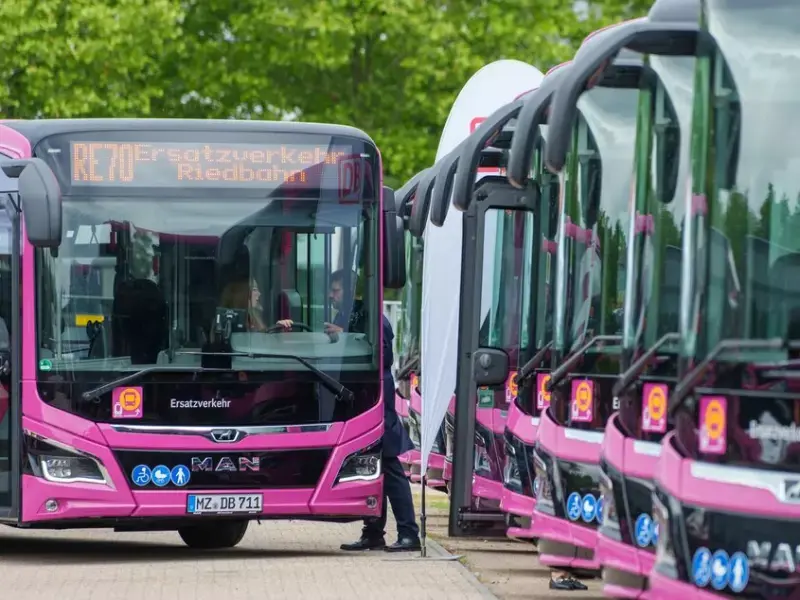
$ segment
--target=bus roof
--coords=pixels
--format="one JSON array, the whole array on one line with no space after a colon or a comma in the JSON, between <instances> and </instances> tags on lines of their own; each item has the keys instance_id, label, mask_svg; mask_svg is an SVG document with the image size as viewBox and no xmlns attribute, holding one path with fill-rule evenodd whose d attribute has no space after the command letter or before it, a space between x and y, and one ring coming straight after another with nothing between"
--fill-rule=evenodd
<instances>
[{"instance_id":1,"label":"bus roof","mask_svg":"<svg viewBox=\"0 0 800 600\"><path fill-rule=\"evenodd\" d=\"M374 141L363 131L354 127L342 125L285 121L206 119L125 119L98 118L94 119L53 119L31 120L0 120L0 125L5 125L25 136L33 147L45 138L53 135L69 133L83 133L99 131L142 130L183 132L188 131L268 133L285 133L314 134L357 138L374 145Z\"/></svg>"}]
</instances>

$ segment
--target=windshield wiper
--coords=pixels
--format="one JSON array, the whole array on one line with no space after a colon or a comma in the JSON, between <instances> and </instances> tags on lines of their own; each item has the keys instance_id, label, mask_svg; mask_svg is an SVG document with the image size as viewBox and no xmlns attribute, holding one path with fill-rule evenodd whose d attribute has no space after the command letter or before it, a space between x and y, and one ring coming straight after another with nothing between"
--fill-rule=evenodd
<instances>
[{"instance_id":1,"label":"windshield wiper","mask_svg":"<svg viewBox=\"0 0 800 600\"><path fill-rule=\"evenodd\" d=\"M789 348L791 344L782 338L775 338L771 339L722 339L695 368L684 376L678 383L669 399L668 404L670 414L674 414L675 410L702 380L706 373L711 369L719 355L731 350L736 351L782 350Z\"/></svg>"},{"instance_id":2,"label":"windshield wiper","mask_svg":"<svg viewBox=\"0 0 800 600\"><path fill-rule=\"evenodd\" d=\"M83 400L91 400L96 398L119 386L131 383L137 380L143 376L152 373L169 372L190 373L213 372L230 372L229 369L201 367L188 367L161 365L157 365L144 368L138 371L132 372L112 381L85 392L82 395Z\"/></svg>"},{"instance_id":3,"label":"windshield wiper","mask_svg":"<svg viewBox=\"0 0 800 600\"><path fill-rule=\"evenodd\" d=\"M526 363L521 368L518 373L516 381L518 386L520 385L534 374L535 371L544 360L553 345L552 340L544 346Z\"/></svg>"},{"instance_id":4,"label":"windshield wiper","mask_svg":"<svg viewBox=\"0 0 800 600\"><path fill-rule=\"evenodd\" d=\"M312 364L307 360L297 355L280 353L244 352L239 351L229 352L204 352L176 352L176 354L181 355L218 356L248 358L266 358L289 359L297 361L314 373L328 390L335 394L337 401L345 401L351 404L354 400L354 393L337 380Z\"/></svg>"}]
</instances>

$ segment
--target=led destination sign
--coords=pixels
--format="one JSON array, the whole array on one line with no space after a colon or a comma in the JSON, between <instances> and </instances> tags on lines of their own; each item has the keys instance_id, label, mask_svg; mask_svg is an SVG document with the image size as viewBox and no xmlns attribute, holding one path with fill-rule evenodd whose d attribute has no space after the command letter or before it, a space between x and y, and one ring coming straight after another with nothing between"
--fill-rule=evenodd
<instances>
[{"instance_id":1,"label":"led destination sign","mask_svg":"<svg viewBox=\"0 0 800 600\"><path fill-rule=\"evenodd\" d=\"M188 142L104 142L82 141L70 143L70 169L72 185L83 186L176 187L273 187L287 184L293 187L347 189L352 190L361 179L363 157L352 154L352 148L343 146L296 144L256 144Z\"/></svg>"}]
</instances>

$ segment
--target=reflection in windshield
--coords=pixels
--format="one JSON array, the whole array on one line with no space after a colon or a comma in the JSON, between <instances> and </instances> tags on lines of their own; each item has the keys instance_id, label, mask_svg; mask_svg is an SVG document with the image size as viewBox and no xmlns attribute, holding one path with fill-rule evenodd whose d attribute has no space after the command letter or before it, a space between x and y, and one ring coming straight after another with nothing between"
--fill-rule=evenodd
<instances>
[{"instance_id":1,"label":"reflection in windshield","mask_svg":"<svg viewBox=\"0 0 800 600\"><path fill-rule=\"evenodd\" d=\"M800 4L792 0L770 1L769 9L745 0L708 0L708 28L718 44L718 56L697 59L699 63L718 60L722 68L699 70L706 93L698 94L696 102L708 101L711 123L696 123L695 127L712 127L716 133L705 153L714 176L713 187L698 199L707 204L712 237L694 242L701 252L695 274L696 287L692 305L687 309L688 354L702 357L723 338L800 338L800 145L800 48L797 44L796 24L800 18ZM694 347L691 326L696 314L703 322ZM695 182L695 190L703 190L703 182Z\"/></svg>"},{"instance_id":2,"label":"reflection in windshield","mask_svg":"<svg viewBox=\"0 0 800 600\"><path fill-rule=\"evenodd\" d=\"M622 312L625 276L626 238L631 187L638 90L595 88L583 94L578 105L580 114L577 124L578 190L576 194L567 194L565 205L565 222L561 235L566 251L566 268L565 337L563 347L572 351L596 335L622 334Z\"/></svg>"},{"instance_id":3,"label":"reflection in windshield","mask_svg":"<svg viewBox=\"0 0 800 600\"><path fill-rule=\"evenodd\" d=\"M684 193L689 167L689 158L694 57L673 57L651 56L650 65L658 76L655 89L644 89L641 93L641 102L650 122L640 124L642 132L647 131L652 137L651 156L637 155L637 168L640 174L637 180L637 211L632 221L634 239L630 250L634 267L628 275L628 292L626 296L625 329L626 345L632 349L652 347L663 335L679 331L679 308L680 304L683 218L685 213ZM650 174L642 172L650 167Z\"/></svg>"},{"instance_id":4,"label":"reflection in windshield","mask_svg":"<svg viewBox=\"0 0 800 600\"><path fill-rule=\"evenodd\" d=\"M373 269L366 268L377 238L372 206L292 199L215 201L210 199L69 197L63 203L63 240L56 257L48 250L37 251L39 365L43 371L132 371L151 365L200 366L200 351L225 339L229 351L254 353L267 352L330 360L344 368L368 368L372 361L377 317L364 308L377 293ZM303 369L294 362L248 359L236 369ZM345 330L335 339L325 333L326 323L338 324ZM280 320L292 320L293 328L275 327Z\"/></svg>"}]
</instances>

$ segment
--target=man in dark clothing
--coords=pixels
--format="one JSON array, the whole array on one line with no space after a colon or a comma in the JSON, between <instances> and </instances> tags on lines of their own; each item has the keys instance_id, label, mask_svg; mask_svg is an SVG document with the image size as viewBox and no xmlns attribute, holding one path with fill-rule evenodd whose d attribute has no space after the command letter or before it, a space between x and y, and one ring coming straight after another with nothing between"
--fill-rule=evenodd
<instances>
[{"instance_id":1,"label":"man in dark clothing","mask_svg":"<svg viewBox=\"0 0 800 600\"><path fill-rule=\"evenodd\" d=\"M420 550L419 529L417 525L409 480L398 457L414 447L396 412L394 403L395 389L391 368L393 361L392 343L395 335L386 316L382 314L383 348L383 379L384 425L382 467L384 479L384 495L381 516L365 519L360 539L353 543L341 545L342 550L354 551L382 549L391 552ZM365 332L367 321L366 308L361 300L354 300L350 311L344 310L344 270L332 273L329 297L332 305L338 312L332 323L325 323L325 332L332 336L345 331L354 332ZM388 502L390 502L397 526L398 538L394 544L387 546L385 540ZM291 321L280 321L286 327L291 327ZM351 279L355 283L355 273Z\"/></svg>"}]
</instances>

